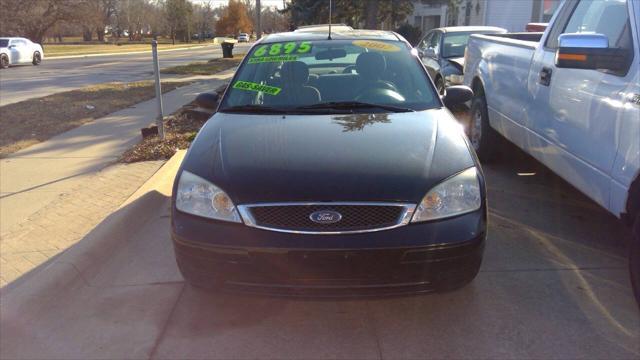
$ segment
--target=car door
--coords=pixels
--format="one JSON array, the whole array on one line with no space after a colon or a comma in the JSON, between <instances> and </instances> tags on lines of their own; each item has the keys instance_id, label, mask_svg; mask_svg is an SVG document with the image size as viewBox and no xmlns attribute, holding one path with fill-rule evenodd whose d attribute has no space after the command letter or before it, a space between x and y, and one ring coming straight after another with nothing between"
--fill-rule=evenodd
<instances>
[{"instance_id":1,"label":"car door","mask_svg":"<svg viewBox=\"0 0 640 360\"><path fill-rule=\"evenodd\" d=\"M427 44L426 42L426 47L423 53L422 61L427 69L431 78L436 82L436 76L440 70L440 65L438 59L440 55L441 42L442 36L442 32L435 29L429 37Z\"/></svg>"},{"instance_id":2,"label":"car door","mask_svg":"<svg viewBox=\"0 0 640 360\"><path fill-rule=\"evenodd\" d=\"M18 39L14 39L10 41L9 46L9 54L11 62L11 64L17 64L21 63L22 59L21 58L21 47L22 49L21 41Z\"/></svg>"},{"instance_id":3,"label":"car door","mask_svg":"<svg viewBox=\"0 0 640 360\"><path fill-rule=\"evenodd\" d=\"M604 207L608 208L609 203L610 175L615 160L619 136L619 125L624 115L624 104L628 88L638 70L636 65L619 74L599 70L558 68L554 65L558 45L557 37L563 33L594 32L606 35L609 39L609 47L628 48L633 55L633 43L628 0L603 0L599 1L569 0L563 12L550 30L542 51L538 51L532 63L528 84L533 99L527 112L529 118L525 120L532 131L528 133L528 149L531 154ZM631 64L637 63L635 58Z\"/></svg>"},{"instance_id":4,"label":"car door","mask_svg":"<svg viewBox=\"0 0 640 360\"><path fill-rule=\"evenodd\" d=\"M425 58L426 51L429 46L430 40L433 35L434 31L429 31L423 38L420 42L417 47L419 51L420 58L423 63L427 69L428 73L431 75L432 70L427 67L426 59Z\"/></svg>"}]
</instances>

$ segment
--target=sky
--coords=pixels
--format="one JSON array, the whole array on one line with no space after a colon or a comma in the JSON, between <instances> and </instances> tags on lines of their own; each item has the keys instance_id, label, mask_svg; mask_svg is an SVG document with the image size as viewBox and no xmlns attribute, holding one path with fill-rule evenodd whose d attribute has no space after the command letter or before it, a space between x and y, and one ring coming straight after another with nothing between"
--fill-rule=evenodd
<instances>
[{"instance_id":1,"label":"sky","mask_svg":"<svg viewBox=\"0 0 640 360\"><path fill-rule=\"evenodd\" d=\"M281 0L261 0L261 4L264 8L266 6L270 7L275 6L279 9L283 9L283 1ZM216 7L228 4L228 0L211 0L212 6ZM209 0L189 0L193 3L207 3Z\"/></svg>"}]
</instances>

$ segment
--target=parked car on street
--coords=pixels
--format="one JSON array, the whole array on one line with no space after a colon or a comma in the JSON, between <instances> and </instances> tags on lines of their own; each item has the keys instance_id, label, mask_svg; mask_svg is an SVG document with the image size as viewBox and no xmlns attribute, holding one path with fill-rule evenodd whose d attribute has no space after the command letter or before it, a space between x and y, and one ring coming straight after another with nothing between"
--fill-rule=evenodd
<instances>
[{"instance_id":1,"label":"parked car on street","mask_svg":"<svg viewBox=\"0 0 640 360\"><path fill-rule=\"evenodd\" d=\"M394 32L357 30L333 33L329 40L326 31L295 32L269 35L258 42L243 60L213 115L196 136L176 176L172 201L172 235L177 262L185 279L196 286L225 288L292 295L321 293L338 294L405 293L457 288L471 282L478 272L482 259L487 223L487 208L483 173L462 128L446 107L472 99L469 87L451 87L441 99L410 44Z\"/></svg>"},{"instance_id":2,"label":"parked car on street","mask_svg":"<svg viewBox=\"0 0 640 360\"><path fill-rule=\"evenodd\" d=\"M463 80L464 54L469 37L473 34L507 33L507 30L499 27L481 26L460 26L458 27L451 27L437 28L430 31L425 35L416 47L423 62L435 84L440 94L444 94L445 87L449 86L462 84Z\"/></svg>"},{"instance_id":3,"label":"parked car on street","mask_svg":"<svg viewBox=\"0 0 640 360\"><path fill-rule=\"evenodd\" d=\"M637 299L640 305L640 21L640 2L628 0L609 0L597 1L576 0L565 2L556 14L544 34L473 35L469 41L465 61L464 82L474 89L475 95L472 105L470 133L471 141L481 160L491 160L497 152L498 135L504 137L531 155L613 214L633 226L634 238L629 255L631 277Z\"/></svg>"},{"instance_id":4,"label":"parked car on street","mask_svg":"<svg viewBox=\"0 0 640 360\"><path fill-rule=\"evenodd\" d=\"M0 39L0 68L5 68L9 66L14 65L30 63L34 65L39 65L44 58L44 52L42 46L39 44L31 42L29 39L17 37L5 37Z\"/></svg>"},{"instance_id":5,"label":"parked car on street","mask_svg":"<svg viewBox=\"0 0 640 360\"><path fill-rule=\"evenodd\" d=\"M240 33L237 38L238 42L249 42L250 38L248 34L246 33Z\"/></svg>"}]
</instances>

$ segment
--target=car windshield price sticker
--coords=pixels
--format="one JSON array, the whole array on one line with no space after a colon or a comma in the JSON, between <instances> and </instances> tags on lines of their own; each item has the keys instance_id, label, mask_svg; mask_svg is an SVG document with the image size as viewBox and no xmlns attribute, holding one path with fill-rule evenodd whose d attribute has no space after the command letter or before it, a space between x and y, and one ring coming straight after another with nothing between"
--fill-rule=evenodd
<instances>
[{"instance_id":1,"label":"car windshield price sticker","mask_svg":"<svg viewBox=\"0 0 640 360\"><path fill-rule=\"evenodd\" d=\"M305 41L303 42L298 42L276 43L263 45L257 48L257 49L252 55L248 63L251 64L267 62L294 61L298 59L298 54L305 54L311 51L312 47L311 42Z\"/></svg>"},{"instance_id":2,"label":"car windshield price sticker","mask_svg":"<svg viewBox=\"0 0 640 360\"><path fill-rule=\"evenodd\" d=\"M249 59L248 64L264 63L271 62L286 62L295 61L299 58L298 57L297 55L282 55L278 56L271 56L257 57L253 57Z\"/></svg>"},{"instance_id":3,"label":"car windshield price sticker","mask_svg":"<svg viewBox=\"0 0 640 360\"><path fill-rule=\"evenodd\" d=\"M281 88L251 82L243 81L236 81L233 86L234 89L244 90L248 91L263 92L270 95L276 95L281 92Z\"/></svg>"},{"instance_id":4,"label":"car windshield price sticker","mask_svg":"<svg viewBox=\"0 0 640 360\"><path fill-rule=\"evenodd\" d=\"M351 43L354 45L372 50L382 51L389 52L396 52L402 50L398 46L384 42L371 40L356 40Z\"/></svg>"}]
</instances>

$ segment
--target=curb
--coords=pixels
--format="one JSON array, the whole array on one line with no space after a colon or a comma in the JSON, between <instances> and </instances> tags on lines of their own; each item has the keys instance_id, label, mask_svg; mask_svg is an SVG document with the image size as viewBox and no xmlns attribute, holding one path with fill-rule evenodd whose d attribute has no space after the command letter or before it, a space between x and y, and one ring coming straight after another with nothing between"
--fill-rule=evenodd
<instances>
[{"instance_id":1,"label":"curb","mask_svg":"<svg viewBox=\"0 0 640 360\"><path fill-rule=\"evenodd\" d=\"M15 286L9 285L2 289L0 296L3 304L3 311L18 313L24 311L37 311L47 306L47 302L58 294L80 287L92 287L91 280L99 273L101 268L115 252L130 241L131 236L135 236L135 229L139 229L141 225L166 212L167 202L171 194L174 177L187 151L181 149L170 159L120 206L116 211L107 217L80 241L46 263L24 275Z\"/></svg>"},{"instance_id":2,"label":"curb","mask_svg":"<svg viewBox=\"0 0 640 360\"><path fill-rule=\"evenodd\" d=\"M51 60L64 59L80 58L97 57L111 56L118 55L123 55L136 54L149 53L151 52L150 48L149 50L134 51L128 52L105 53L89 54L75 55L51 56L47 56L47 59ZM169 49L163 49L157 51L159 52L167 52L184 50L205 48L206 47L214 46L217 44L210 44L206 45Z\"/></svg>"}]
</instances>

